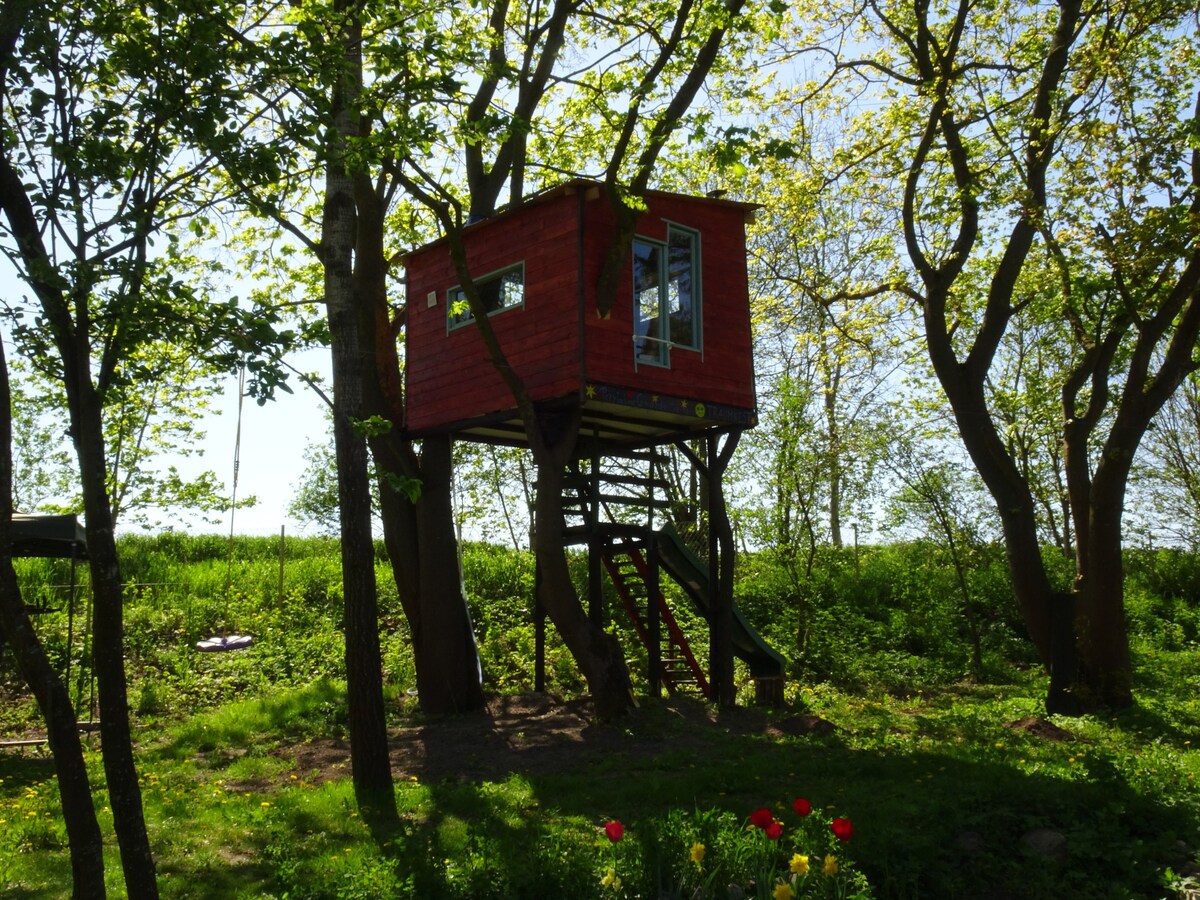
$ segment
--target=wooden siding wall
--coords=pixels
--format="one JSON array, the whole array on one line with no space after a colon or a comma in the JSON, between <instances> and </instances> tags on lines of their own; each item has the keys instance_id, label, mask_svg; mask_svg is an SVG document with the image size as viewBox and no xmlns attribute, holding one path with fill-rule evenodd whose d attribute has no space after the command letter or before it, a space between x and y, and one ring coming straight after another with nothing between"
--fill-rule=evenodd
<instances>
[{"instance_id":1,"label":"wooden siding wall","mask_svg":"<svg viewBox=\"0 0 1200 900\"><path fill-rule=\"evenodd\" d=\"M669 222L700 232L702 351L671 348L669 369L639 363L635 372L633 345L632 267L628 264L619 285L611 317L603 321L595 315L594 289L612 228L607 199L598 199L588 204L585 254L588 315L585 335L587 380L642 391L650 391L746 409L755 409L747 269L745 253L745 209L698 199L653 194L647 197L649 208L638 223L638 235L665 242Z\"/></svg>"},{"instance_id":2,"label":"wooden siding wall","mask_svg":"<svg viewBox=\"0 0 1200 900\"><path fill-rule=\"evenodd\" d=\"M535 400L553 399L578 391L580 382L578 259L577 234L578 196L558 197L473 226L467 231L468 265L476 278L523 261L525 269L525 306L493 314L490 318L507 358ZM446 291L459 283L445 242L439 242L414 252L408 259L407 427L418 432L515 407L513 397L488 358L476 325L468 322L447 333ZM430 291L437 292L437 307L429 308L425 299Z\"/></svg>"},{"instance_id":3,"label":"wooden siding wall","mask_svg":"<svg viewBox=\"0 0 1200 900\"><path fill-rule=\"evenodd\" d=\"M525 306L492 315L491 320L509 360L535 400L555 399L582 392L590 382L746 409L755 409L743 207L676 195L652 194L636 232L642 236L665 242L669 222L700 232L703 351L671 349L670 368L634 364L631 263L625 266L610 319L599 319L595 307L595 284L612 235L612 215L608 200L594 188L585 199L583 348L580 343L578 214L581 195L576 187L472 226L467 232L468 264L477 278L523 261L525 268ZM459 283L444 241L411 252L407 259L408 300L406 425L415 432L429 432L516 406L488 357L473 322L446 332L446 291ZM437 292L437 306L427 307L428 292Z\"/></svg>"}]
</instances>

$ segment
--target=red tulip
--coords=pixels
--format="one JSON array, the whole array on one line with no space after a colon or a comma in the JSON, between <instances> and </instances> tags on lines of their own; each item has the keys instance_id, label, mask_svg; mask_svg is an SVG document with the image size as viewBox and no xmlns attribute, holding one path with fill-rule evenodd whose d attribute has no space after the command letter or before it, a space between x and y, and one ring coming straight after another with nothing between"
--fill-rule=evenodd
<instances>
[{"instance_id":1,"label":"red tulip","mask_svg":"<svg viewBox=\"0 0 1200 900\"><path fill-rule=\"evenodd\" d=\"M842 817L838 817L833 819L830 826L833 833L838 839L845 841L850 839L853 835L853 827L849 819Z\"/></svg>"},{"instance_id":2,"label":"red tulip","mask_svg":"<svg viewBox=\"0 0 1200 900\"><path fill-rule=\"evenodd\" d=\"M751 813L749 818L752 825L761 829L767 829L774 821L774 816L770 810L765 808L760 808Z\"/></svg>"},{"instance_id":3,"label":"red tulip","mask_svg":"<svg viewBox=\"0 0 1200 900\"><path fill-rule=\"evenodd\" d=\"M778 839L782 834L783 828L781 823L777 821L772 821L765 829L766 836L773 841Z\"/></svg>"},{"instance_id":4,"label":"red tulip","mask_svg":"<svg viewBox=\"0 0 1200 900\"><path fill-rule=\"evenodd\" d=\"M810 801L804 798L797 798L793 804L793 808L797 815L801 817L806 817L811 814L812 807Z\"/></svg>"},{"instance_id":5,"label":"red tulip","mask_svg":"<svg viewBox=\"0 0 1200 900\"><path fill-rule=\"evenodd\" d=\"M619 821L614 820L605 824L605 832L609 840L614 843L619 842L623 837L624 831L624 827Z\"/></svg>"}]
</instances>

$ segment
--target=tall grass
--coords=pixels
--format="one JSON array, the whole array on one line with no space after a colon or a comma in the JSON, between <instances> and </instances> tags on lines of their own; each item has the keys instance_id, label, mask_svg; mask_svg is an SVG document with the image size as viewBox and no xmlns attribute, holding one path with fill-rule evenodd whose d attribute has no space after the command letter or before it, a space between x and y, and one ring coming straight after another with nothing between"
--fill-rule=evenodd
<instances>
[{"instance_id":1,"label":"tall grass","mask_svg":"<svg viewBox=\"0 0 1200 900\"><path fill-rule=\"evenodd\" d=\"M178 714L275 689L343 677L340 564L336 541L326 538L286 538L281 575L279 537L236 538L171 533L152 537L128 536L119 543L127 583L126 640L135 712L147 716ZM735 598L748 620L787 660L791 685L826 683L849 691L906 694L967 680L1004 683L1021 670L1036 667L1036 656L1016 611L1002 548L986 547L971 560L966 601L938 546L916 542L854 549L823 549L810 573L797 572L788 562L764 553L740 557ZM531 555L489 545L467 544L463 556L463 573L488 691L509 692L532 690L534 665L533 566ZM1200 562L1196 556L1168 550L1128 552L1127 606L1134 644L1143 653L1188 651L1200 646ZM81 567L69 648L66 588L71 570L64 560L18 560L22 588L28 601L55 610L38 617L39 629L55 664L65 671L69 658L77 695L91 672L87 637L87 571ZM400 691L414 687L408 628L381 544L376 563L381 606L381 631L387 686ZM607 618L625 646L634 681L644 690L649 660L609 584L605 584ZM707 625L678 588L664 579L664 588L702 666L707 662ZM570 694L585 687L573 662L548 625L547 671L556 691ZM200 656L193 648L203 638L233 632L254 636L252 652ZM1070 576L1062 555L1048 550L1047 563L1065 588ZM580 590L587 577L583 557L571 557ZM982 672L972 666L973 641L980 644ZM747 673L739 668L742 694L753 696Z\"/></svg>"}]
</instances>

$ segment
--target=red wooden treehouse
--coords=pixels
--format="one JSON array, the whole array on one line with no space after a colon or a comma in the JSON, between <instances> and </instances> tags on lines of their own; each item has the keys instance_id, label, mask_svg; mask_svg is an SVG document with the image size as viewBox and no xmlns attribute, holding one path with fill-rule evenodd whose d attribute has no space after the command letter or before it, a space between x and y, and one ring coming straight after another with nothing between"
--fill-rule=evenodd
<instances>
[{"instance_id":1,"label":"red wooden treehouse","mask_svg":"<svg viewBox=\"0 0 1200 900\"><path fill-rule=\"evenodd\" d=\"M600 618L600 568L604 565L648 650L651 686L675 690L690 682L707 693L705 677L657 588L660 567L681 584L715 628L712 586L718 583L714 544L698 532L699 515L673 529L657 446L740 431L757 423L744 228L754 206L720 199L649 191L609 316L597 315L596 285L614 233L614 214L603 185L576 180L534 197L515 208L469 226L464 233L467 264L506 357L534 401L544 408L579 408L582 422L577 458L564 507L574 515L564 541L588 544L592 563L591 614ZM520 445L526 436L511 393L491 363L461 291L446 240L424 246L407 254L406 429L414 437L445 433L463 439ZM765 700L780 692L784 660L763 643L734 610L733 649L747 662ZM630 525L629 507L645 512L640 524ZM614 505L627 512L613 517Z\"/></svg>"}]
</instances>

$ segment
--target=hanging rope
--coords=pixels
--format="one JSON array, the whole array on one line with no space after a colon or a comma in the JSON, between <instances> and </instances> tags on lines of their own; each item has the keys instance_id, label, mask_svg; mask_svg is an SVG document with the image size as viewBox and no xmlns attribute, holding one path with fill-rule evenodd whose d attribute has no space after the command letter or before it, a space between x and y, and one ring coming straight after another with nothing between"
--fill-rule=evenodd
<instances>
[{"instance_id":1,"label":"hanging rope","mask_svg":"<svg viewBox=\"0 0 1200 900\"><path fill-rule=\"evenodd\" d=\"M231 496L230 523L227 558L226 596L232 590L232 571L234 552L236 505L240 466L240 453L245 381L245 365L244 360L239 369L238 395Z\"/></svg>"},{"instance_id":2,"label":"hanging rope","mask_svg":"<svg viewBox=\"0 0 1200 900\"><path fill-rule=\"evenodd\" d=\"M241 441L246 368L244 360L239 369L238 394L236 427L231 494L230 523L227 556L227 568L225 588L225 604L228 611L229 601L233 588L233 569L235 542L235 523L238 485L240 465L240 449ZM197 642L196 649L203 652L216 652L242 649L251 645L253 641L252 636L241 634L219 635Z\"/></svg>"}]
</instances>

